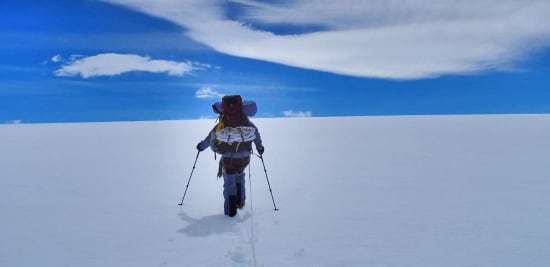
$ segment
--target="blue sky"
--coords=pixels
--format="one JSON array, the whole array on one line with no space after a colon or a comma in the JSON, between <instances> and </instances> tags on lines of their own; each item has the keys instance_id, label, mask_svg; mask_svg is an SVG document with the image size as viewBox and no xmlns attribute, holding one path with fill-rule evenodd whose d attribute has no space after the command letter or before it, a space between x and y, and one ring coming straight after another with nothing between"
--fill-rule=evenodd
<instances>
[{"instance_id":1,"label":"blue sky","mask_svg":"<svg viewBox=\"0 0 550 267\"><path fill-rule=\"evenodd\" d=\"M0 123L68 122L189 119L212 117L211 104L225 94L241 94L244 98L257 101L259 117L442 114L550 113L550 29L546 20L550 14L550 2L543 0L408 1L356 0L331 1L325 0L300 1L204 0L171 1L167 0L78 0L62 1L19 0L0 2L0 35Z\"/></svg>"}]
</instances>

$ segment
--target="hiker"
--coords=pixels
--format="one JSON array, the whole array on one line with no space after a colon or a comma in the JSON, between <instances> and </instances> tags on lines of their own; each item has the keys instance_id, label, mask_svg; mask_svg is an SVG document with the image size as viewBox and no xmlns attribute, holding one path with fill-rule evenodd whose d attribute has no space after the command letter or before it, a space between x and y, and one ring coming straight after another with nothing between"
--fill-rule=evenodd
<instances>
[{"instance_id":1,"label":"hiker","mask_svg":"<svg viewBox=\"0 0 550 267\"><path fill-rule=\"evenodd\" d=\"M225 215L232 217L236 215L238 209L242 209L245 204L245 175L244 170L249 163L252 150L252 142L255 144L256 150L261 156L264 152L261 137L257 127L249 120L248 116L253 116L256 112L256 103L252 101L243 101L240 95L223 96L222 102L216 102L213 106L214 112L220 114L218 123L209 133L206 138L197 144L196 148L200 151L202 151L209 147L215 152L221 155L217 177L223 176L224 180L223 190Z\"/></svg>"}]
</instances>

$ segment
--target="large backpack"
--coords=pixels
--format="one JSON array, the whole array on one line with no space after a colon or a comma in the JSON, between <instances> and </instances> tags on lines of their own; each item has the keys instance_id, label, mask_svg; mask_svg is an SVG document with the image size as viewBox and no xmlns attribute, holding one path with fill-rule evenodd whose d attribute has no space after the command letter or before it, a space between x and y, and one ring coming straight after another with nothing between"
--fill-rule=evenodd
<instances>
[{"instance_id":1,"label":"large backpack","mask_svg":"<svg viewBox=\"0 0 550 267\"><path fill-rule=\"evenodd\" d=\"M231 95L229 96L224 96L221 102L217 102L213 104L213 111L219 114L218 123L215 129L212 133L210 145L211 150L220 154L233 153L252 150L252 142L256 137L256 129L252 127L248 117L255 115L257 109L255 101L243 101L240 95Z\"/></svg>"}]
</instances>

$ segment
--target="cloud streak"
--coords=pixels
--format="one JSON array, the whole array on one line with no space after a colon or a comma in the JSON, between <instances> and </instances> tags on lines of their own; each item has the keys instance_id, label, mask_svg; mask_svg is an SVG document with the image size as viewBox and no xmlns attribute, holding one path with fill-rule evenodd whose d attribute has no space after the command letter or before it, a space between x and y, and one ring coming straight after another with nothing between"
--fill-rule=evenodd
<instances>
[{"instance_id":1,"label":"cloud streak","mask_svg":"<svg viewBox=\"0 0 550 267\"><path fill-rule=\"evenodd\" d=\"M312 117L312 112L310 111L299 111L287 110L282 112L285 117Z\"/></svg>"},{"instance_id":2,"label":"cloud streak","mask_svg":"<svg viewBox=\"0 0 550 267\"><path fill-rule=\"evenodd\" d=\"M85 57L71 57L71 61L54 72L56 76L80 76L85 79L100 76L115 76L130 72L138 71L156 73L165 73L172 76L183 76L197 69L202 69L208 66L206 65L189 62L180 62L164 60L157 60L142 56L130 54L105 53L93 56ZM52 61L56 62L53 58L62 58L59 56L53 56Z\"/></svg>"},{"instance_id":3,"label":"cloud streak","mask_svg":"<svg viewBox=\"0 0 550 267\"><path fill-rule=\"evenodd\" d=\"M418 79L452 74L476 73L481 71L510 69L535 50L550 45L550 28L546 25L550 11L550 0L467 0L463 1L415 0L350 0L334 1L326 0L306 1L290 0L271 4L263 1L241 0L226 1L216 0L192 0L182 1L160 0L105 0L109 2L119 4L172 21L188 29L187 34L191 39L211 47L217 51L231 55L267 61L298 67L354 76L394 79ZM298 34L284 34L276 32L277 27L295 27L316 29L309 32ZM240 14L229 18L227 13Z\"/></svg>"},{"instance_id":4,"label":"cloud streak","mask_svg":"<svg viewBox=\"0 0 550 267\"><path fill-rule=\"evenodd\" d=\"M205 99L220 98L224 96L223 94L218 92L212 88L210 87L203 87L196 91L195 96L200 99Z\"/></svg>"},{"instance_id":5,"label":"cloud streak","mask_svg":"<svg viewBox=\"0 0 550 267\"><path fill-rule=\"evenodd\" d=\"M5 121L5 124L21 124L24 122L21 120L8 120L10 121Z\"/></svg>"}]
</instances>

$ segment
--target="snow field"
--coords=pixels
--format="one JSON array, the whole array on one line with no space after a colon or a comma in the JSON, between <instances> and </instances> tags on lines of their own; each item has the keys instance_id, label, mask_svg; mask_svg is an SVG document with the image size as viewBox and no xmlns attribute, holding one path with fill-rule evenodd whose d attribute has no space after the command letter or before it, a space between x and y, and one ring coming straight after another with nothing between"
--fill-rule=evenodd
<instances>
[{"instance_id":1,"label":"snow field","mask_svg":"<svg viewBox=\"0 0 550 267\"><path fill-rule=\"evenodd\" d=\"M214 125L211 120L109 123L0 125L0 209L2 216L0 227L0 266L548 266L550 262L550 130L550 115L501 115L496 116L429 116L273 119L252 119L260 129L266 149L265 161L277 207L281 210L275 212L260 160L254 157L251 163L251 186L247 177L248 204L234 219L223 216L222 180L216 180L217 162L209 150L200 154L183 207L179 206L196 154L195 146Z\"/></svg>"}]
</instances>

